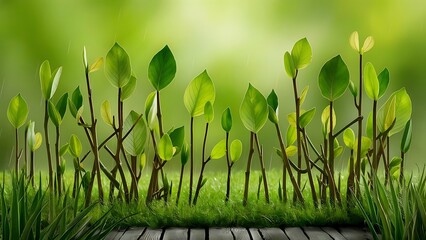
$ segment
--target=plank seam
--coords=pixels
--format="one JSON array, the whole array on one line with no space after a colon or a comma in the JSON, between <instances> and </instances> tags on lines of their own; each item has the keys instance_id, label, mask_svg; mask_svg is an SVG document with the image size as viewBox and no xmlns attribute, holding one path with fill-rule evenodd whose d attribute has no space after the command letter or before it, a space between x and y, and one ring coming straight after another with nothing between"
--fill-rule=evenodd
<instances>
[{"instance_id":1,"label":"plank seam","mask_svg":"<svg viewBox=\"0 0 426 240\"><path fill-rule=\"evenodd\" d=\"M265 240L265 238L260 230L261 229L257 229L259 233L260 237L261 235L262 240Z\"/></svg>"},{"instance_id":2,"label":"plank seam","mask_svg":"<svg viewBox=\"0 0 426 240\"><path fill-rule=\"evenodd\" d=\"M143 235L144 235L147 230L147 228L146 226L140 235L137 239L138 240L140 240Z\"/></svg>"},{"instance_id":3,"label":"plank seam","mask_svg":"<svg viewBox=\"0 0 426 240\"><path fill-rule=\"evenodd\" d=\"M126 227L124 231L122 232L121 237L120 235L118 239L120 240L123 236L127 230L129 230L130 227Z\"/></svg>"}]
</instances>

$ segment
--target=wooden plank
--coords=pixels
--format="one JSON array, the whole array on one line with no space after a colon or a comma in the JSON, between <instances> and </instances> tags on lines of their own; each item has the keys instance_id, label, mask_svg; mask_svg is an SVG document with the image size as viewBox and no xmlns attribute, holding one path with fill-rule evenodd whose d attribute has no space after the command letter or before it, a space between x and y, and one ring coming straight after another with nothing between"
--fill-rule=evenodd
<instances>
[{"instance_id":1,"label":"wooden plank","mask_svg":"<svg viewBox=\"0 0 426 240\"><path fill-rule=\"evenodd\" d=\"M248 230L245 228L231 228L231 231L233 235L235 240L243 240L250 239L250 236Z\"/></svg>"},{"instance_id":2,"label":"wooden plank","mask_svg":"<svg viewBox=\"0 0 426 240\"><path fill-rule=\"evenodd\" d=\"M278 228L260 228L259 230L264 240L289 240L288 238L282 230Z\"/></svg>"},{"instance_id":3,"label":"wooden plank","mask_svg":"<svg viewBox=\"0 0 426 240\"><path fill-rule=\"evenodd\" d=\"M188 229L186 228L170 228L163 230L165 231L164 233L163 240L187 240L188 238Z\"/></svg>"},{"instance_id":4,"label":"wooden plank","mask_svg":"<svg viewBox=\"0 0 426 240\"><path fill-rule=\"evenodd\" d=\"M321 229L329 235L335 240L346 240L346 238L334 228L332 227L322 227Z\"/></svg>"},{"instance_id":5,"label":"wooden plank","mask_svg":"<svg viewBox=\"0 0 426 240\"><path fill-rule=\"evenodd\" d=\"M329 235L320 228L318 227L303 227L303 229L305 233L309 238L311 240L333 240Z\"/></svg>"},{"instance_id":6,"label":"wooden plank","mask_svg":"<svg viewBox=\"0 0 426 240\"><path fill-rule=\"evenodd\" d=\"M190 236L190 240L197 240L206 239L205 232L207 231L204 229L190 229L190 233L189 231Z\"/></svg>"},{"instance_id":7,"label":"wooden plank","mask_svg":"<svg viewBox=\"0 0 426 240\"><path fill-rule=\"evenodd\" d=\"M301 228L297 227L287 227L289 228L285 228L284 231L290 240L308 240L307 236L305 234Z\"/></svg>"},{"instance_id":8,"label":"wooden plank","mask_svg":"<svg viewBox=\"0 0 426 240\"><path fill-rule=\"evenodd\" d=\"M210 228L209 231L209 240L233 240L232 232L231 232L230 228Z\"/></svg>"},{"instance_id":9,"label":"wooden plank","mask_svg":"<svg viewBox=\"0 0 426 240\"><path fill-rule=\"evenodd\" d=\"M144 227L132 227L128 229L127 229L121 237L120 240L131 240L138 239L144 232L146 228Z\"/></svg>"},{"instance_id":10,"label":"wooden plank","mask_svg":"<svg viewBox=\"0 0 426 240\"><path fill-rule=\"evenodd\" d=\"M106 237L105 240L119 240L126 230L127 228L123 229L119 229L114 231L114 230L109 233Z\"/></svg>"},{"instance_id":11,"label":"wooden plank","mask_svg":"<svg viewBox=\"0 0 426 240\"><path fill-rule=\"evenodd\" d=\"M373 239L371 235L371 233L365 231L361 228L351 227L343 227L339 228L340 233L347 239L349 240L368 239Z\"/></svg>"},{"instance_id":12,"label":"wooden plank","mask_svg":"<svg viewBox=\"0 0 426 240\"><path fill-rule=\"evenodd\" d=\"M160 240L163 234L163 229L156 229L146 228L145 232L143 234L139 239L144 240Z\"/></svg>"},{"instance_id":13,"label":"wooden plank","mask_svg":"<svg viewBox=\"0 0 426 240\"><path fill-rule=\"evenodd\" d=\"M252 240L263 240L259 232L258 228L249 228L250 235Z\"/></svg>"}]
</instances>

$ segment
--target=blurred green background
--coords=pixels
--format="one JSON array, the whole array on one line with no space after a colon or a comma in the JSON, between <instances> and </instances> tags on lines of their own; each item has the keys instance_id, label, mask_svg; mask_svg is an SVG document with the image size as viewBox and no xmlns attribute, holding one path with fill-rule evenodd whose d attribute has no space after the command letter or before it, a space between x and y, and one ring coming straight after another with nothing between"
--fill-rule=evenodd
<instances>
[{"instance_id":1,"label":"blurred green background","mask_svg":"<svg viewBox=\"0 0 426 240\"><path fill-rule=\"evenodd\" d=\"M259 89L266 96L273 88L279 94L282 131L287 128L286 114L294 110L291 82L284 72L283 55L285 51L290 51L294 43L301 38L307 37L313 48L313 63L299 74L300 91L305 85L310 85L310 92L304 105L306 109L317 107L317 116L308 128L316 143L320 142L321 129L319 115L327 103L321 96L317 84L317 77L321 67L328 60L340 53L350 69L351 80L358 81L358 55L349 47L348 38L353 31L359 30L361 41L370 34L374 37L376 43L373 49L365 55L365 61L371 61L379 72L386 66L391 73L391 82L387 94L379 104L381 105L393 91L405 86L413 101L413 114L414 132L412 148L408 155L407 165L412 169L418 165L423 166L424 160L426 136L425 113L423 104L426 100L425 68L426 60L426 5L423 0L337 1L243 0L169 0L147 1L100 1L76 0L40 1L0 0L0 80L1 84L0 101L0 168L11 167L13 156L13 130L7 120L6 111L8 103L15 94L21 93L28 102L30 110L29 118L36 121L36 131L42 131L43 103L39 85L38 70L43 60L48 59L53 67L63 66L62 78L54 101L65 92L71 93L74 88L80 85L87 103L82 61L82 48L86 46L90 62L105 55L114 42L118 42L130 54L133 71L138 79L136 92L125 104L125 113L132 109L143 112L145 97L153 90L147 78L148 61L167 43L174 54L178 68L175 80L162 92L162 105L165 129L184 125L189 126L189 116L183 104L183 92L189 81L206 69L216 85L215 119L209 139L209 148L224 136L220 123L221 112L228 106L232 109L234 124L230 138L241 138L247 151L249 134L242 126L238 113L239 106L249 82ZM98 118L100 103L107 98L115 109L116 90L106 79L102 70L92 75L94 98ZM267 168L282 165L271 149L278 145L274 130L269 122L260 134L264 145ZM337 102L338 129L357 116L349 91ZM82 141L86 142L82 129L76 125L71 115L67 115L63 125L62 143L67 142L71 133L77 133ZM204 119L200 116L196 121L196 144L200 143L204 127ZM46 168L44 144L37 153L38 157L36 165L41 168ZM209 164L208 169L225 169L226 163L224 159ZM111 131L105 124L100 123L99 139L104 139ZM393 154L398 155L400 134L392 139ZM345 170L347 150L336 167ZM178 159L167 165L168 169L179 169ZM245 155L236 167L242 169L247 161ZM107 155L103 155L103 161L111 166L112 160ZM364 101L367 115L371 105L370 101ZM254 168L258 167L258 160L254 159ZM51 139L55 138L51 129ZM85 152L90 148L85 144ZM202 154L197 148L196 154Z\"/></svg>"}]
</instances>

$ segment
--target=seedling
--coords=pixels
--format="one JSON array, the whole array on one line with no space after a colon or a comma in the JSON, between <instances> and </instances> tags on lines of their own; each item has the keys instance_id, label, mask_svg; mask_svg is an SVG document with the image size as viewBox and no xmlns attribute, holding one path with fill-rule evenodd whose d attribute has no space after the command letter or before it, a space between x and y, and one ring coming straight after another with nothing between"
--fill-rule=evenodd
<instances>
[{"instance_id":1,"label":"seedling","mask_svg":"<svg viewBox=\"0 0 426 240\"><path fill-rule=\"evenodd\" d=\"M42 142L42 136L40 132L35 132L35 122L31 121L29 121L27 132L27 144L30 150L29 178L31 182L32 186L35 186L34 179L35 165L34 167L35 151L41 146Z\"/></svg>"}]
</instances>

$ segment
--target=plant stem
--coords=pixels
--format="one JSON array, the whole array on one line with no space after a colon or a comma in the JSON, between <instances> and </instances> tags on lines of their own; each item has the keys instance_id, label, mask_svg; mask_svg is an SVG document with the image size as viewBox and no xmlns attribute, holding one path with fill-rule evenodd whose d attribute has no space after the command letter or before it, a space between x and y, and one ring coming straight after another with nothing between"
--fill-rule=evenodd
<instances>
[{"instance_id":1,"label":"plant stem","mask_svg":"<svg viewBox=\"0 0 426 240\"><path fill-rule=\"evenodd\" d=\"M226 191L225 202L226 204L229 200L230 194L231 173L231 169L233 164L230 159L229 154L229 132L226 132L226 151L227 169L227 186Z\"/></svg>"},{"instance_id":2,"label":"plant stem","mask_svg":"<svg viewBox=\"0 0 426 240\"><path fill-rule=\"evenodd\" d=\"M206 165L210 159L204 160L205 158L205 151L207 140L208 131L209 127L209 123L207 122L206 124L204 137L203 141L202 152L202 162L201 160L202 166L197 184L195 193L193 201L193 205L196 205L197 199L198 201L198 196L201 189L201 186L203 178L203 174Z\"/></svg>"},{"instance_id":3,"label":"plant stem","mask_svg":"<svg viewBox=\"0 0 426 240\"><path fill-rule=\"evenodd\" d=\"M304 138L303 137L304 142L303 146L302 146L304 154L305 162L307 169L308 177L311 189L312 198L313 198L314 205L317 209L318 205L318 201L314 183L312 176L311 170L311 166L307 144L305 129L302 129L302 131Z\"/></svg>"},{"instance_id":4,"label":"plant stem","mask_svg":"<svg viewBox=\"0 0 426 240\"><path fill-rule=\"evenodd\" d=\"M297 141L297 164L298 168L301 168L302 161L301 159L302 157L301 152L301 139L299 126L301 125L299 124L300 118L300 99L298 95L297 84L296 79L297 81L298 70L296 70L296 73L293 79L293 88L294 94L296 119ZM300 187L301 181L301 174L299 171L297 174L297 182ZM296 199L296 195L294 193L293 198L294 201Z\"/></svg>"},{"instance_id":5,"label":"plant stem","mask_svg":"<svg viewBox=\"0 0 426 240\"><path fill-rule=\"evenodd\" d=\"M134 195L134 200L137 202L139 198L138 193L138 182L136 176L135 177L137 170L137 157L135 156L131 156L131 165L133 173L134 174L132 178L132 183L131 183L133 195Z\"/></svg>"},{"instance_id":6,"label":"plant stem","mask_svg":"<svg viewBox=\"0 0 426 240\"><path fill-rule=\"evenodd\" d=\"M266 174L265 166L263 156L263 147L260 146L257 134L255 133L254 135L257 149L259 157L261 169L263 180L265 195L265 199L268 204L270 202L269 197L269 191Z\"/></svg>"},{"instance_id":7,"label":"plant stem","mask_svg":"<svg viewBox=\"0 0 426 240\"><path fill-rule=\"evenodd\" d=\"M377 135L377 102L375 99L373 102L373 141L373 147L372 151L373 161L373 169L374 175L377 173L379 162L378 163L377 152L377 139L376 141ZM374 179L375 178L371 179L374 180Z\"/></svg>"},{"instance_id":8,"label":"plant stem","mask_svg":"<svg viewBox=\"0 0 426 240\"><path fill-rule=\"evenodd\" d=\"M329 137L329 163L327 167L328 167L329 172L328 177L329 179L330 201L333 206L336 196L334 182L334 168L333 170L334 164L334 147L333 126L333 114L332 116L333 110L333 101L330 101L329 106L330 111L329 114Z\"/></svg>"},{"instance_id":9,"label":"plant stem","mask_svg":"<svg viewBox=\"0 0 426 240\"><path fill-rule=\"evenodd\" d=\"M190 128L190 175L189 192L189 205L191 205L192 199L192 192L193 180L194 156L194 152L193 135L193 125L194 119L195 118L191 117Z\"/></svg>"},{"instance_id":10,"label":"plant stem","mask_svg":"<svg viewBox=\"0 0 426 240\"><path fill-rule=\"evenodd\" d=\"M405 154L402 150L401 153L400 157L401 155L400 171L400 179L399 177L400 184L403 184L404 182L404 166Z\"/></svg>"},{"instance_id":11,"label":"plant stem","mask_svg":"<svg viewBox=\"0 0 426 240\"><path fill-rule=\"evenodd\" d=\"M34 150L33 152L31 148L30 155L30 171L29 176L31 183L33 187L35 186L34 175Z\"/></svg>"},{"instance_id":12,"label":"plant stem","mask_svg":"<svg viewBox=\"0 0 426 240\"><path fill-rule=\"evenodd\" d=\"M157 93L157 102L156 100L157 108L157 117L159 125L160 137L164 136L163 135L163 128L162 117L160 101L160 93L157 89L156 95Z\"/></svg>"},{"instance_id":13,"label":"plant stem","mask_svg":"<svg viewBox=\"0 0 426 240\"><path fill-rule=\"evenodd\" d=\"M358 118L358 127L357 152L357 156L355 164L355 175L356 181L355 190L358 196L359 194L360 196L360 186L359 188L360 176L361 156L360 156L362 144L362 134L363 126L362 121L363 123L362 114L362 104L363 82L363 73L362 69L363 65L363 58L361 53L359 56L359 77L360 75L359 82L359 97L357 107L359 120Z\"/></svg>"},{"instance_id":14,"label":"plant stem","mask_svg":"<svg viewBox=\"0 0 426 240\"><path fill-rule=\"evenodd\" d=\"M60 160L59 152L60 138L60 133L59 126L57 126L55 127L56 131L55 148L56 166L56 179L57 183L58 195L61 196L62 192L62 182Z\"/></svg>"},{"instance_id":15,"label":"plant stem","mask_svg":"<svg viewBox=\"0 0 426 240\"><path fill-rule=\"evenodd\" d=\"M18 130L19 129L15 128L15 173L18 178L19 170L19 139Z\"/></svg>"},{"instance_id":16,"label":"plant stem","mask_svg":"<svg viewBox=\"0 0 426 240\"><path fill-rule=\"evenodd\" d=\"M245 206L247 205L248 197L249 184L250 174L251 162L253 157L254 149L253 143L254 139L254 133L252 132L250 132L250 145L248 158L246 171L245 174L245 180L244 191L243 202L243 206Z\"/></svg>"},{"instance_id":17,"label":"plant stem","mask_svg":"<svg viewBox=\"0 0 426 240\"><path fill-rule=\"evenodd\" d=\"M24 135L24 167L25 165L24 171L25 177L28 177L28 169L30 166L28 164L28 147L27 149L28 144L26 143L28 143L27 138L28 128L25 128Z\"/></svg>"},{"instance_id":18,"label":"plant stem","mask_svg":"<svg viewBox=\"0 0 426 240\"><path fill-rule=\"evenodd\" d=\"M159 163L159 159L158 154L157 147L153 130L151 130L150 133L153 144L154 151L155 153L153 161L153 165L151 175L150 181L147 194L146 200L146 204L147 204L151 203L154 198L154 194L158 191L158 173L161 163Z\"/></svg>"},{"instance_id":19,"label":"plant stem","mask_svg":"<svg viewBox=\"0 0 426 240\"><path fill-rule=\"evenodd\" d=\"M184 173L184 169L185 165L182 165L181 168L180 172L180 176L177 195L176 201L176 205L178 205L180 197L181 190L182 186L183 177Z\"/></svg>"},{"instance_id":20,"label":"plant stem","mask_svg":"<svg viewBox=\"0 0 426 240\"><path fill-rule=\"evenodd\" d=\"M355 179L354 159L354 151L352 148L350 153L349 170L349 174L347 184L347 191L346 191L348 207L350 203L351 203L354 191L355 191L354 183Z\"/></svg>"},{"instance_id":21,"label":"plant stem","mask_svg":"<svg viewBox=\"0 0 426 240\"><path fill-rule=\"evenodd\" d=\"M47 155L48 164L49 178L49 188L52 192L53 188L53 176L52 159L50 149L49 133L48 124L49 120L48 111L48 100L45 100L45 107L44 124L45 142L46 149Z\"/></svg>"}]
</instances>

